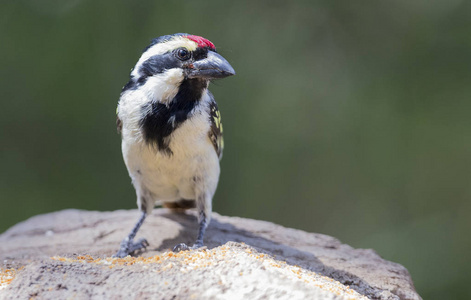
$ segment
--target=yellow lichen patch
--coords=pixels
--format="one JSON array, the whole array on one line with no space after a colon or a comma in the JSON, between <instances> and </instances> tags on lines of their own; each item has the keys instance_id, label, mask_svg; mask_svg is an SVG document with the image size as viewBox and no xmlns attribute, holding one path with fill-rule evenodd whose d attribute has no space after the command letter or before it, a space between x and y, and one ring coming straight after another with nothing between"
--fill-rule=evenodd
<instances>
[{"instance_id":1,"label":"yellow lichen patch","mask_svg":"<svg viewBox=\"0 0 471 300\"><path fill-rule=\"evenodd\" d=\"M16 274L16 270L14 269L6 269L0 268L0 290L7 287L12 281L15 278Z\"/></svg>"},{"instance_id":2,"label":"yellow lichen patch","mask_svg":"<svg viewBox=\"0 0 471 300\"><path fill-rule=\"evenodd\" d=\"M114 266L128 266L137 264L141 265L146 264L160 264L164 262L179 261L189 265L198 262L200 262L208 258L213 254L203 250L204 251L188 251L177 253L171 252L167 252L157 255L145 258L146 257L134 257L128 256L124 258L114 258L110 257L106 258L95 258L89 255L78 256L75 258L70 258L55 256L50 258L57 261L72 263L90 263L107 265ZM171 268L171 263L166 266L166 268Z\"/></svg>"},{"instance_id":3,"label":"yellow lichen patch","mask_svg":"<svg viewBox=\"0 0 471 300\"><path fill-rule=\"evenodd\" d=\"M110 268L132 266L141 266L145 268L150 268L151 272L160 273L170 270L185 273L218 266L231 265L231 263L243 261L254 267L254 270L267 270L271 273L286 279L300 282L308 286L316 287L348 299L367 299L348 286L343 285L339 282L331 278L323 276L298 266L289 265L284 261L277 260L273 257L267 254L258 253L254 248L244 247L234 247L225 245L212 249L202 249L194 251L186 251L175 253L170 251L149 257L134 257L128 256L124 258L95 258L89 255L78 256L75 258L51 257L51 259L67 263L96 264L106 266ZM236 263L231 274L249 278L253 275L251 269L238 268ZM220 286L224 281L219 281Z\"/></svg>"}]
</instances>

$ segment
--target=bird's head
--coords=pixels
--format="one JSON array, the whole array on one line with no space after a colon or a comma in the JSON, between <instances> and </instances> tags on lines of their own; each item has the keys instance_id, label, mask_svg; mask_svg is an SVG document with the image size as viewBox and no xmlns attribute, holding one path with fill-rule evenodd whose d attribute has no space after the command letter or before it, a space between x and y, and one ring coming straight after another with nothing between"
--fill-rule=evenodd
<instances>
[{"instance_id":1,"label":"bird's head","mask_svg":"<svg viewBox=\"0 0 471 300\"><path fill-rule=\"evenodd\" d=\"M123 88L123 92L130 90L141 89L145 91L153 97L165 101L164 99L172 96L182 83L189 81L199 83L196 85L206 88L208 84L211 80L227 77L235 74L234 70L227 60L217 53L214 44L203 37L182 33L162 36L152 40L151 44L144 50L140 58L131 72L131 78L127 85Z\"/></svg>"}]
</instances>

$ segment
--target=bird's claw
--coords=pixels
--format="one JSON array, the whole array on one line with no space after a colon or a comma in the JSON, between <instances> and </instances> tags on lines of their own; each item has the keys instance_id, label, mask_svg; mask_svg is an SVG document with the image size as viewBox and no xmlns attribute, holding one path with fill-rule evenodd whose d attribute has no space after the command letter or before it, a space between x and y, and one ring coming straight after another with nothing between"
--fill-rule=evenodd
<instances>
[{"instance_id":1,"label":"bird's claw","mask_svg":"<svg viewBox=\"0 0 471 300\"><path fill-rule=\"evenodd\" d=\"M190 247L184 243L179 243L181 244L177 244L173 249L173 252L177 252L193 250L200 249L206 249L206 246L202 245L204 244L197 243Z\"/></svg>"},{"instance_id":2,"label":"bird's claw","mask_svg":"<svg viewBox=\"0 0 471 300\"><path fill-rule=\"evenodd\" d=\"M177 244L173 249L173 252L176 252L187 251L191 249L184 243L179 243L181 244Z\"/></svg>"},{"instance_id":3,"label":"bird's claw","mask_svg":"<svg viewBox=\"0 0 471 300\"><path fill-rule=\"evenodd\" d=\"M137 242L133 242L133 241L126 238L121 243L120 248L116 254L112 256L114 257L121 258L127 257L126 256L134 254L136 252L145 250L148 245L149 247L149 244L147 240L143 238L138 240Z\"/></svg>"},{"instance_id":4,"label":"bird's claw","mask_svg":"<svg viewBox=\"0 0 471 300\"><path fill-rule=\"evenodd\" d=\"M129 248L129 250L131 253L142 250L145 250L149 245L148 241L144 238L142 238L137 241L137 242L132 243Z\"/></svg>"}]
</instances>

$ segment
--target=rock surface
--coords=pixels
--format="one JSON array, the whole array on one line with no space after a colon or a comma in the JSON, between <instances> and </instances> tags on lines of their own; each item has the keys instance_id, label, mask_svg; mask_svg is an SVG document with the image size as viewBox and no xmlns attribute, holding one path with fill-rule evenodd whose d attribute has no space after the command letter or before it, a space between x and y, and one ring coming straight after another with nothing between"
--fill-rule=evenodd
<instances>
[{"instance_id":1,"label":"rock surface","mask_svg":"<svg viewBox=\"0 0 471 300\"><path fill-rule=\"evenodd\" d=\"M21 269L9 285L0 290L0 299L63 299L67 298L82 299L312 299L365 299L361 294L371 299L421 299L415 290L407 270L401 265L383 260L373 250L355 249L331 237L283 227L272 223L234 217L221 216L215 213L206 233L205 240L208 249L174 254L169 250L181 241L191 245L196 235L196 218L193 213L173 214L164 209L157 209L147 219L136 238L146 237L150 245L140 258L113 259L108 258L117 251L120 242L127 234L139 216L138 210L107 212L67 210L33 217L12 227L0 236L0 261L3 268Z\"/></svg>"}]
</instances>

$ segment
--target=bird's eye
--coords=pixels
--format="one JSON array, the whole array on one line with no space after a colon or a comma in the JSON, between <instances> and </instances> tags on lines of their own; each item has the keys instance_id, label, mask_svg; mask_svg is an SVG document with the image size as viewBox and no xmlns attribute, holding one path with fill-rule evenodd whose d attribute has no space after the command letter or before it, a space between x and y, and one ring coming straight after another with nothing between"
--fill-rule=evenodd
<instances>
[{"instance_id":1,"label":"bird's eye","mask_svg":"<svg viewBox=\"0 0 471 300\"><path fill-rule=\"evenodd\" d=\"M176 50L176 54L179 59L182 60L188 60L191 56L191 52L189 51L185 48L180 48Z\"/></svg>"}]
</instances>

